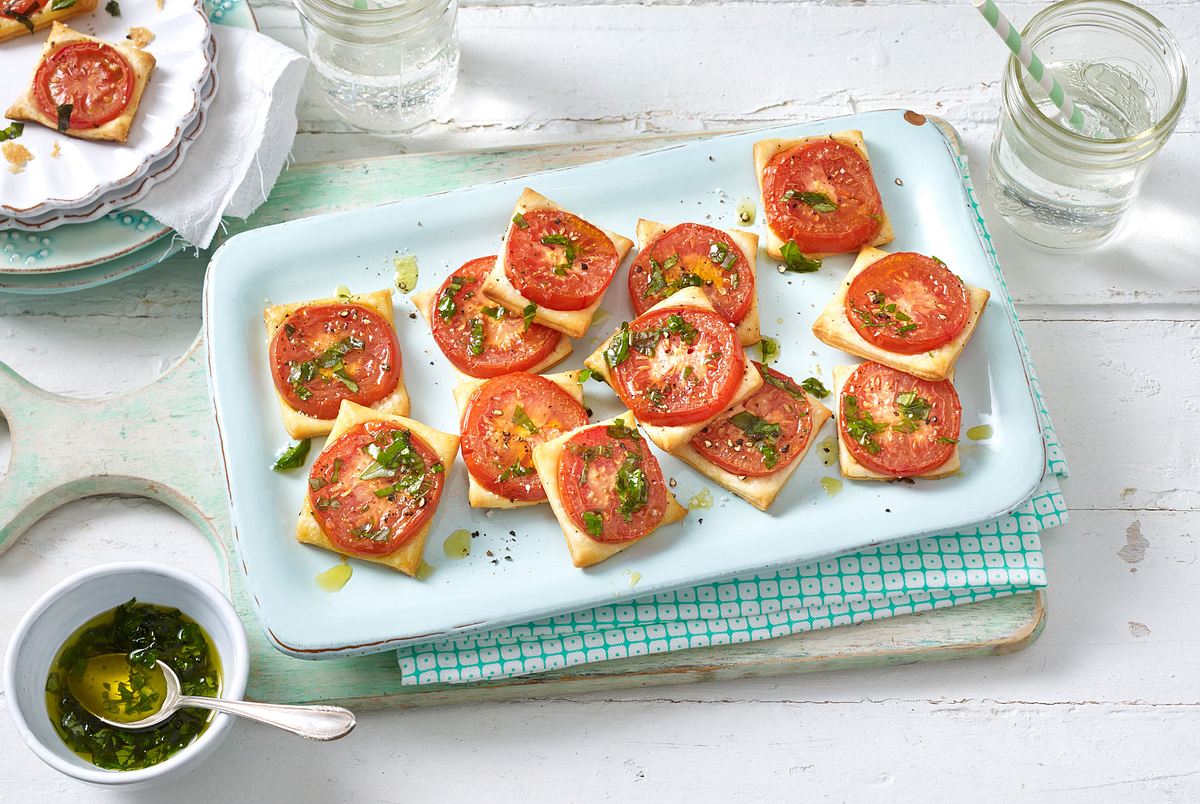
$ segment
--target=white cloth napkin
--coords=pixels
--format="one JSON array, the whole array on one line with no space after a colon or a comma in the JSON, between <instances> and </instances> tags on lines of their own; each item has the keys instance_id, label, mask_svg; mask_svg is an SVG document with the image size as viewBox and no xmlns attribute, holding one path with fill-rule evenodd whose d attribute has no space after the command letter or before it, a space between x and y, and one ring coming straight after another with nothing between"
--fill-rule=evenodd
<instances>
[{"instance_id":1,"label":"white cloth napkin","mask_svg":"<svg viewBox=\"0 0 1200 804\"><path fill-rule=\"evenodd\" d=\"M224 216L245 218L266 200L291 150L298 124L295 110L308 62L302 55L266 36L244 29L213 25L218 51L219 88L208 110L205 128L189 149L179 170L156 186L138 203L138 207L175 231L190 244L201 248L209 246Z\"/></svg>"}]
</instances>

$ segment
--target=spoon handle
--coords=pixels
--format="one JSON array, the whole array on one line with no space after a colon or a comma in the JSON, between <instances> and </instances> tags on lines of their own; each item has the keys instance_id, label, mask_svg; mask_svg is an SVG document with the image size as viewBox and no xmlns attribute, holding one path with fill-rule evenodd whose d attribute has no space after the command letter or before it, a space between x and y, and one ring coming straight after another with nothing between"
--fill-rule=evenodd
<instances>
[{"instance_id":1,"label":"spoon handle","mask_svg":"<svg viewBox=\"0 0 1200 804\"><path fill-rule=\"evenodd\" d=\"M181 696L178 706L208 709L250 719L288 731L310 740L325 741L338 739L352 731L356 724L355 714L345 708L327 705L287 705L211 698L196 696Z\"/></svg>"}]
</instances>

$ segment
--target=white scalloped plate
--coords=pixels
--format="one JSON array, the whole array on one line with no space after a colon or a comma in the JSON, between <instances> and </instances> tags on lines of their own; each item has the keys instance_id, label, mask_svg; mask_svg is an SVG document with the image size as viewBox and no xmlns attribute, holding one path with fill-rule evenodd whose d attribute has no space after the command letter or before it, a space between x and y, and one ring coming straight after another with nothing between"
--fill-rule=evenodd
<instances>
[{"instance_id":1,"label":"white scalloped plate","mask_svg":"<svg viewBox=\"0 0 1200 804\"><path fill-rule=\"evenodd\" d=\"M154 162L177 147L188 126L199 110L203 86L211 69L210 25L201 0L168 0L159 11L154 0L122 0L119 18L105 12L102 2L94 13L66 21L75 30L109 41L123 41L130 27L147 27L156 37L145 49L156 57L157 65L146 88L128 142L122 144L93 142L68 137L37 124L27 124L20 141L35 157L19 174L0 169L0 212L23 218L35 217L51 210L81 206L116 188L136 181ZM0 74L8 77L0 85L0 109L6 109L28 84L48 33L46 29L33 35L0 43ZM62 150L58 159L49 156L56 140Z\"/></svg>"}]
</instances>

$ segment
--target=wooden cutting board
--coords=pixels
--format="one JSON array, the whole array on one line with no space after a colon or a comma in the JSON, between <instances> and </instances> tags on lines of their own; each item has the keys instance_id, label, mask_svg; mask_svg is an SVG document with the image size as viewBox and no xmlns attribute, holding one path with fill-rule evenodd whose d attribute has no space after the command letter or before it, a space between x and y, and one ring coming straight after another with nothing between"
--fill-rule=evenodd
<instances>
[{"instance_id":1,"label":"wooden cutting board","mask_svg":"<svg viewBox=\"0 0 1200 804\"><path fill-rule=\"evenodd\" d=\"M8 471L0 479L0 553L34 522L58 506L88 496L107 494L145 495L179 510L208 538L223 565L229 593L247 626L251 651L250 698L283 702L340 701L359 707L511 699L702 680L906 663L1001 654L1024 648L1040 634L1045 614L1043 594L1023 595L898 618L762 641L616 660L522 678L458 686L402 687L394 653L309 663L275 652L261 631L238 561L229 515L226 485L205 373L205 346L199 336L183 357L149 386L104 400L77 400L46 393L0 363L0 412L8 421L13 446ZM228 234L315 214L387 202L655 148L696 135L676 135L623 141L408 156L293 166L282 175L266 204L246 222L232 222ZM70 443L43 437L66 425L77 435ZM155 270L165 271L201 257L176 256ZM958 141L947 123L936 121Z\"/></svg>"}]
</instances>

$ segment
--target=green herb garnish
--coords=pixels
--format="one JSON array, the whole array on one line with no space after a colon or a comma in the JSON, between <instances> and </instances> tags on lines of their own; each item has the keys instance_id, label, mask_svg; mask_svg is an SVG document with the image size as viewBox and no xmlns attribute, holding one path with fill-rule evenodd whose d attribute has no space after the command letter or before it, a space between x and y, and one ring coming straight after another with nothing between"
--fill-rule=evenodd
<instances>
[{"instance_id":1,"label":"green herb garnish","mask_svg":"<svg viewBox=\"0 0 1200 804\"><path fill-rule=\"evenodd\" d=\"M533 467L524 465L518 461L507 467L498 475L498 482L504 482L514 477L522 477L534 474L536 470Z\"/></svg>"},{"instance_id":2,"label":"green herb garnish","mask_svg":"<svg viewBox=\"0 0 1200 804\"><path fill-rule=\"evenodd\" d=\"M715 242L710 245L709 259L715 264L725 270L732 270L737 261L737 255L725 242Z\"/></svg>"},{"instance_id":3,"label":"green herb garnish","mask_svg":"<svg viewBox=\"0 0 1200 804\"><path fill-rule=\"evenodd\" d=\"M526 231L529 227L529 224L522 213L517 213L512 217L512 222L519 228Z\"/></svg>"},{"instance_id":4,"label":"green herb garnish","mask_svg":"<svg viewBox=\"0 0 1200 804\"><path fill-rule=\"evenodd\" d=\"M784 260L784 270L788 272L802 273L815 272L822 266L822 260L805 256L793 240L790 240L781 247L781 254Z\"/></svg>"},{"instance_id":5,"label":"green herb garnish","mask_svg":"<svg viewBox=\"0 0 1200 804\"><path fill-rule=\"evenodd\" d=\"M458 292L462 290L466 283L476 281L473 277L454 275L439 297L435 309L439 316L444 320L449 320L459 311L455 299Z\"/></svg>"},{"instance_id":6,"label":"green herb garnish","mask_svg":"<svg viewBox=\"0 0 1200 804\"><path fill-rule=\"evenodd\" d=\"M579 370L577 374L577 382L581 385L585 383L593 374L592 370L586 367Z\"/></svg>"},{"instance_id":7,"label":"green herb garnish","mask_svg":"<svg viewBox=\"0 0 1200 804\"><path fill-rule=\"evenodd\" d=\"M582 517L586 532L593 537L599 537L603 535L604 529L604 523L602 514L597 511L584 511Z\"/></svg>"},{"instance_id":8,"label":"green herb garnish","mask_svg":"<svg viewBox=\"0 0 1200 804\"><path fill-rule=\"evenodd\" d=\"M627 323L623 323L620 329L613 337L608 346L603 353L606 364L611 368L615 368L624 362L629 358L630 342L630 331Z\"/></svg>"},{"instance_id":9,"label":"green herb garnish","mask_svg":"<svg viewBox=\"0 0 1200 804\"><path fill-rule=\"evenodd\" d=\"M766 336L762 336L759 345L761 358L761 362L765 364L771 363L777 359L781 351L779 343L776 339Z\"/></svg>"},{"instance_id":10,"label":"green herb garnish","mask_svg":"<svg viewBox=\"0 0 1200 804\"><path fill-rule=\"evenodd\" d=\"M842 407L847 431L852 438L866 449L869 454L878 454L881 448L873 436L887 429L887 424L876 422L869 413L861 409L855 396L849 395L842 398Z\"/></svg>"},{"instance_id":11,"label":"green herb garnish","mask_svg":"<svg viewBox=\"0 0 1200 804\"><path fill-rule=\"evenodd\" d=\"M823 192L810 192L791 190L787 190L783 195L783 200L788 201L797 200L807 205L816 212L823 213L835 211L839 206Z\"/></svg>"},{"instance_id":12,"label":"green herb garnish","mask_svg":"<svg viewBox=\"0 0 1200 804\"><path fill-rule=\"evenodd\" d=\"M525 429L527 433L532 434L539 432L539 428L528 415L525 411L522 406L518 404L515 408L511 421L512 423Z\"/></svg>"},{"instance_id":13,"label":"green herb garnish","mask_svg":"<svg viewBox=\"0 0 1200 804\"><path fill-rule=\"evenodd\" d=\"M649 492L648 480L642 465L642 459L640 455L635 453L628 453L617 473L615 485L615 490L620 501L618 512L626 521L630 521L633 514L645 508L648 504Z\"/></svg>"},{"instance_id":14,"label":"green herb garnish","mask_svg":"<svg viewBox=\"0 0 1200 804\"><path fill-rule=\"evenodd\" d=\"M24 128L24 124L20 122L11 122L8 126L0 130L0 142L17 138L22 135Z\"/></svg>"},{"instance_id":15,"label":"green herb garnish","mask_svg":"<svg viewBox=\"0 0 1200 804\"><path fill-rule=\"evenodd\" d=\"M537 309L537 305L531 302L524 307L522 312L524 327L523 331L527 331L533 323Z\"/></svg>"},{"instance_id":16,"label":"green herb garnish","mask_svg":"<svg viewBox=\"0 0 1200 804\"><path fill-rule=\"evenodd\" d=\"M57 120L56 129L60 132L66 132L70 126L70 120L73 110L73 104L68 103L66 104L61 104L57 106Z\"/></svg>"},{"instance_id":17,"label":"green herb garnish","mask_svg":"<svg viewBox=\"0 0 1200 804\"><path fill-rule=\"evenodd\" d=\"M611 424L606 427L606 433L609 438L616 439L635 439L639 437L636 429L625 425L623 418L615 418Z\"/></svg>"},{"instance_id":18,"label":"green herb garnish","mask_svg":"<svg viewBox=\"0 0 1200 804\"><path fill-rule=\"evenodd\" d=\"M507 311L504 307L496 306L485 306L481 308L481 312L485 315L495 320L501 320L507 315Z\"/></svg>"},{"instance_id":19,"label":"green herb garnish","mask_svg":"<svg viewBox=\"0 0 1200 804\"><path fill-rule=\"evenodd\" d=\"M485 350L485 338L482 319L478 318L474 318L469 321L470 329L467 346L469 354L473 356L480 356Z\"/></svg>"},{"instance_id":20,"label":"green herb garnish","mask_svg":"<svg viewBox=\"0 0 1200 804\"><path fill-rule=\"evenodd\" d=\"M821 399L827 397L830 393L829 391L817 377L809 377L801 382L801 387L816 398Z\"/></svg>"},{"instance_id":21,"label":"green herb garnish","mask_svg":"<svg viewBox=\"0 0 1200 804\"><path fill-rule=\"evenodd\" d=\"M108 0L105 6L106 12L115 17L121 16L120 6L119 5L118 0Z\"/></svg>"},{"instance_id":22,"label":"green herb garnish","mask_svg":"<svg viewBox=\"0 0 1200 804\"><path fill-rule=\"evenodd\" d=\"M277 457L273 465L274 471L285 471L297 468L303 465L310 449L311 443L309 439L303 439L285 448Z\"/></svg>"},{"instance_id":23,"label":"green herb garnish","mask_svg":"<svg viewBox=\"0 0 1200 804\"><path fill-rule=\"evenodd\" d=\"M920 424L927 421L931 410L931 405L925 398L919 397L915 390L899 393L896 398L896 407L901 416L901 421L893 426L894 431L905 433L911 433L919 429Z\"/></svg>"},{"instance_id":24,"label":"green herb garnish","mask_svg":"<svg viewBox=\"0 0 1200 804\"><path fill-rule=\"evenodd\" d=\"M12 11L4 11L3 15L16 21L23 25L31 34L35 32L35 27L29 16Z\"/></svg>"}]
</instances>

